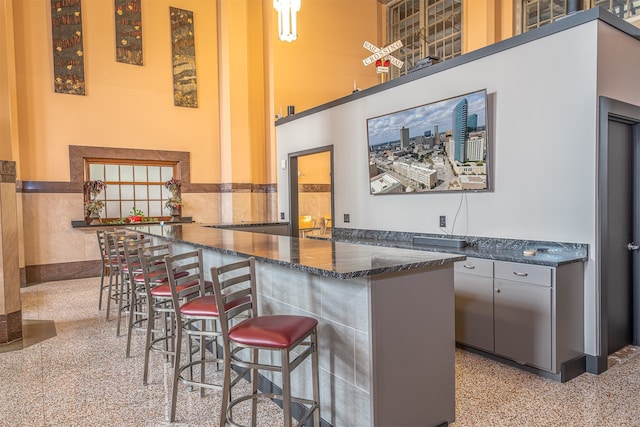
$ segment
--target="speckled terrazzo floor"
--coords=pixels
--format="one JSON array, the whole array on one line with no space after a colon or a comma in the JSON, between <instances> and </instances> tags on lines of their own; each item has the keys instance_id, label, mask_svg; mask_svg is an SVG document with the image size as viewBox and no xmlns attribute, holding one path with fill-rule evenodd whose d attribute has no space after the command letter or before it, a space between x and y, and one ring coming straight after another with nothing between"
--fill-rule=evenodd
<instances>
[{"instance_id":1,"label":"speckled terrazzo floor","mask_svg":"<svg viewBox=\"0 0 640 427\"><path fill-rule=\"evenodd\" d=\"M16 351L3 351L0 347L0 426L218 426L220 392L208 391L204 398L182 386L178 396L176 424L168 422L172 369L160 354L152 354L150 361L149 386L142 385L144 354L144 333L138 332L132 343L131 358L125 358L126 336L116 337L116 321L104 321L105 310L97 310L99 278L44 283L22 289L23 318L28 322L49 319L55 321L55 336L40 342L26 344ZM259 408L260 426L277 426L281 424L281 411L276 405L269 402Z\"/></svg>"},{"instance_id":2,"label":"speckled terrazzo floor","mask_svg":"<svg viewBox=\"0 0 640 427\"><path fill-rule=\"evenodd\" d=\"M0 351L0 426L217 426L219 393L209 391L204 398L183 388L179 394L177 423L167 422L170 391L170 366L158 355L153 355L151 361L150 385L144 387L141 381L143 357L143 335L138 333L132 347L132 358L125 358L125 337L115 338L115 321L104 322L104 313L97 310L98 279L84 279L41 284L22 289L23 316L31 325L42 326L51 335L50 320L55 320L55 335L42 341L28 340L15 351ZM546 426L640 426L640 347L628 347L609 358L609 371L599 376L585 374L563 385L458 349L456 355L456 422L451 426ZM267 404L261 411L259 426L279 426L281 413L275 405Z\"/></svg>"}]
</instances>

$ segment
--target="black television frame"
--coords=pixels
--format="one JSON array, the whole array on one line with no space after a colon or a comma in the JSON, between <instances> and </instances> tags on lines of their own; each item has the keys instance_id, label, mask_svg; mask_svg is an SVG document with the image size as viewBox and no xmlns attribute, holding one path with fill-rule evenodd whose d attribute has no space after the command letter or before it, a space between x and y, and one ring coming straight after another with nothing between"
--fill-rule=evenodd
<instances>
[{"instance_id":1,"label":"black television frame","mask_svg":"<svg viewBox=\"0 0 640 427\"><path fill-rule=\"evenodd\" d=\"M367 129L367 152L369 185L370 195L403 194L425 194L459 192L483 192L492 191L492 154L490 99L485 88L475 91L366 119ZM456 106L467 103L465 120L454 118ZM459 142L464 139L464 154L455 154L457 144L454 140L454 132ZM475 125L468 119L475 114ZM429 163L420 162L425 158ZM460 106L458 111L466 109Z\"/></svg>"}]
</instances>

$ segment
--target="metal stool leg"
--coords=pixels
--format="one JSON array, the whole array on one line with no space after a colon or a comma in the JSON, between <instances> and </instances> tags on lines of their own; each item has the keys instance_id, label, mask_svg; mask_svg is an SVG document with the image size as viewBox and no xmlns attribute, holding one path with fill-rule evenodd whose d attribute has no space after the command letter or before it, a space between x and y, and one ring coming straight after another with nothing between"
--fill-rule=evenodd
<instances>
[{"instance_id":1,"label":"metal stool leg","mask_svg":"<svg viewBox=\"0 0 640 427\"><path fill-rule=\"evenodd\" d=\"M102 260L101 265L102 263L101 272L100 290L99 297L99 305L98 309L101 310L102 308L103 293L105 288L105 284L106 266L104 260Z\"/></svg>"},{"instance_id":2,"label":"metal stool leg","mask_svg":"<svg viewBox=\"0 0 640 427\"><path fill-rule=\"evenodd\" d=\"M281 355L282 371L282 397L283 401L284 423L284 427L291 427L291 397L290 370L289 349L284 349L280 351Z\"/></svg>"}]
</instances>

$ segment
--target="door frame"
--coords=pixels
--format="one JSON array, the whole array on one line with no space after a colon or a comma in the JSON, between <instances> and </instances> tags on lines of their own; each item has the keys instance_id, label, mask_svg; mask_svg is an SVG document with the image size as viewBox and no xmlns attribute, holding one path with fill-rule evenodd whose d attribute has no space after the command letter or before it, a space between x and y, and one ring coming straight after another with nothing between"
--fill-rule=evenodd
<instances>
[{"instance_id":1,"label":"door frame","mask_svg":"<svg viewBox=\"0 0 640 427\"><path fill-rule=\"evenodd\" d=\"M290 232L292 237L299 237L299 219L298 215L299 207L298 184L298 157L325 152L329 152L330 156L330 196L331 216L333 222L334 214L334 152L333 145L327 145L325 146L294 152L288 154L289 174L289 204Z\"/></svg>"},{"instance_id":2,"label":"door frame","mask_svg":"<svg viewBox=\"0 0 640 427\"><path fill-rule=\"evenodd\" d=\"M596 193L597 211L595 247L596 245L596 286L597 346L597 356L587 356L587 372L599 374L607 370L608 344L608 324L607 289L603 284L603 276L602 253L608 242L608 220L607 209L609 201L607 192L608 184L608 173L607 166L609 147L608 133L609 129L609 119L633 125L634 165L633 178L635 182L640 182L640 106L638 106L606 97L600 95L599 100L597 152L596 164L597 184ZM633 262L633 325L634 344L638 344L640 331L640 278L638 260L636 255ZM638 237L640 223L634 221L633 227L634 239ZM634 218L640 213L639 201L634 199Z\"/></svg>"}]
</instances>

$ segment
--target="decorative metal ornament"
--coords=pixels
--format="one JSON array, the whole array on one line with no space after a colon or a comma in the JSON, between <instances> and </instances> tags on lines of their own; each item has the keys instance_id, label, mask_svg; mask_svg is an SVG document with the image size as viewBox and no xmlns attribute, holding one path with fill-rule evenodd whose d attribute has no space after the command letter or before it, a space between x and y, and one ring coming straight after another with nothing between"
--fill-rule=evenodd
<instances>
[{"instance_id":1,"label":"decorative metal ornament","mask_svg":"<svg viewBox=\"0 0 640 427\"><path fill-rule=\"evenodd\" d=\"M79 95L85 95L84 55L82 25L81 0L51 0L51 12L54 82L54 89L56 93Z\"/></svg>"},{"instance_id":2,"label":"decorative metal ornament","mask_svg":"<svg viewBox=\"0 0 640 427\"><path fill-rule=\"evenodd\" d=\"M198 104L197 95L196 64L193 12L191 11L170 7L171 38L172 42L172 55L174 90L174 105L185 107L197 108Z\"/></svg>"},{"instance_id":3,"label":"decorative metal ornament","mask_svg":"<svg viewBox=\"0 0 640 427\"><path fill-rule=\"evenodd\" d=\"M142 28L141 5L141 0L115 0L114 4L115 10L115 31L116 61L123 63L142 66L143 62Z\"/></svg>"}]
</instances>

